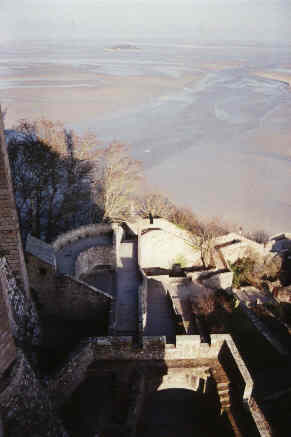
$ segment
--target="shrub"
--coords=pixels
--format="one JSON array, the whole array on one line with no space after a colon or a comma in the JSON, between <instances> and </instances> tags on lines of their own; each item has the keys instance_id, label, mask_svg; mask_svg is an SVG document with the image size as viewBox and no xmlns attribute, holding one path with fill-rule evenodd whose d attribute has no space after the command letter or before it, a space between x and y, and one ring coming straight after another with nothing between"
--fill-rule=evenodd
<instances>
[{"instance_id":1,"label":"shrub","mask_svg":"<svg viewBox=\"0 0 291 437\"><path fill-rule=\"evenodd\" d=\"M240 258L234 263L230 265L231 268L234 274L233 279L233 286L237 288L239 288L243 285L250 285L251 283L251 278L253 274L254 270L255 261L249 257L244 257L246 258Z\"/></svg>"},{"instance_id":2,"label":"shrub","mask_svg":"<svg viewBox=\"0 0 291 437\"><path fill-rule=\"evenodd\" d=\"M214 294L210 294L208 295L200 296L199 298L195 300L195 310L196 314L202 316L200 315L206 316L213 313L215 309L215 298Z\"/></svg>"},{"instance_id":3,"label":"shrub","mask_svg":"<svg viewBox=\"0 0 291 437\"><path fill-rule=\"evenodd\" d=\"M187 261L186 257L182 254L178 254L170 263L170 267L171 269L174 264L181 264L179 265L183 268L187 266Z\"/></svg>"}]
</instances>

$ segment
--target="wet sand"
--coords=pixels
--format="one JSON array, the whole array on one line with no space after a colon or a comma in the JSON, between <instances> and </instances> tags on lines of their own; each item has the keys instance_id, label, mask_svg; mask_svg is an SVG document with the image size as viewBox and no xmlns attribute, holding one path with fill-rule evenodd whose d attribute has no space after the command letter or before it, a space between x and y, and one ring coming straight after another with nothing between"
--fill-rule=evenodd
<instances>
[{"instance_id":1,"label":"wet sand","mask_svg":"<svg viewBox=\"0 0 291 437\"><path fill-rule=\"evenodd\" d=\"M12 58L0 61L0 102L7 107L6 125L9 129L21 118L35 119L41 117L58 120L78 130L94 130L102 144L117 140L131 145L134 157L143 162L148 179L153 186L165 193L177 203L191 207L197 215L223 218L241 224L246 228L264 228L272 233L289 230L291 221L290 183L291 167L291 105L289 52L274 52L239 49L219 49L205 48L186 49L153 45L142 47L141 53L104 52L104 47L89 49L84 53L69 46L57 53L53 52L46 57L42 47L26 59L19 49Z\"/></svg>"},{"instance_id":2,"label":"wet sand","mask_svg":"<svg viewBox=\"0 0 291 437\"><path fill-rule=\"evenodd\" d=\"M155 76L122 76L98 74L67 66L59 66L53 67L49 65L34 66L31 70L18 74L6 75L0 75L0 100L7 109L6 124L7 128L11 128L20 119L25 118L32 119L40 117L44 117L54 120L58 120L70 125L81 125L85 122L89 122L96 117L103 117L109 114L129 109L143 104L147 104L157 97L166 96L181 90L190 82L197 81L203 77L203 73L186 74L178 78L171 78Z\"/></svg>"}]
</instances>

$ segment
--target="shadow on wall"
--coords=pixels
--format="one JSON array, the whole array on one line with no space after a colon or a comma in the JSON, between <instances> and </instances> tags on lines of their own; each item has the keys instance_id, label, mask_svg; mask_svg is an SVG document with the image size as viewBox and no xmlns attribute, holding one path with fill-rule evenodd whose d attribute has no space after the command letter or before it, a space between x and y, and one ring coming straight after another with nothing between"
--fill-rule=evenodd
<instances>
[{"instance_id":1,"label":"shadow on wall","mask_svg":"<svg viewBox=\"0 0 291 437\"><path fill-rule=\"evenodd\" d=\"M149 395L145 403L144 411L138 426L138 435L142 437L148 437L158 435L167 435L167 437L173 437L191 435L203 436L210 435L224 435L225 437L234 435L224 415L220 416L220 406L215 384L208 383L207 391L204 394L200 386L197 391L192 390L172 388L155 392Z\"/></svg>"},{"instance_id":2,"label":"shadow on wall","mask_svg":"<svg viewBox=\"0 0 291 437\"><path fill-rule=\"evenodd\" d=\"M157 366L143 362L125 361L95 361L88 367L85 379L74 392L70 398L62 407L61 416L67 428L76 437L95 437L97 433L102 437L109 436L139 435L139 433L135 434L136 426L143 408L145 397L157 390L168 371L166 364L161 360Z\"/></svg>"}]
</instances>

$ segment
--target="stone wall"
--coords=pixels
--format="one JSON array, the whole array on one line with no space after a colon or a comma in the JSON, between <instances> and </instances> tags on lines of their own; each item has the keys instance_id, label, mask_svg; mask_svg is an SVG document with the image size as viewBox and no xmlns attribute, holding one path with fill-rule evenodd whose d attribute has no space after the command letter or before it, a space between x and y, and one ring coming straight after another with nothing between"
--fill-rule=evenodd
<instances>
[{"instance_id":1,"label":"stone wall","mask_svg":"<svg viewBox=\"0 0 291 437\"><path fill-rule=\"evenodd\" d=\"M216 289L230 290L232 286L233 278L233 272L231 271L219 272L221 271L217 271L212 273L214 274L210 276L205 275L205 279L203 279L203 275L200 276L200 279L204 286L209 288Z\"/></svg>"},{"instance_id":2,"label":"stone wall","mask_svg":"<svg viewBox=\"0 0 291 437\"><path fill-rule=\"evenodd\" d=\"M261 437L271 437L274 435L270 426L264 415L258 405L255 399L252 397L248 403L247 406L256 424L258 430Z\"/></svg>"},{"instance_id":3,"label":"stone wall","mask_svg":"<svg viewBox=\"0 0 291 437\"><path fill-rule=\"evenodd\" d=\"M142 334L147 322L147 318L148 296L148 279L143 270L144 269L140 269L142 280L141 284L138 291L138 314L139 332L142 336Z\"/></svg>"},{"instance_id":4,"label":"stone wall","mask_svg":"<svg viewBox=\"0 0 291 437\"><path fill-rule=\"evenodd\" d=\"M8 156L6 143L4 135L4 129L1 111L0 109L0 202L1 206L0 223L0 256L5 256L15 277L19 284L28 294L29 292L28 278L25 265L18 218L17 214L12 183L11 173Z\"/></svg>"},{"instance_id":5,"label":"stone wall","mask_svg":"<svg viewBox=\"0 0 291 437\"><path fill-rule=\"evenodd\" d=\"M55 295L52 299L54 304L55 310L62 318L70 320L85 320L103 318L109 312L112 299L113 297L83 282L66 275L57 277L57 283Z\"/></svg>"},{"instance_id":6,"label":"stone wall","mask_svg":"<svg viewBox=\"0 0 291 437\"><path fill-rule=\"evenodd\" d=\"M143 229L141 233L140 264L142 268L158 267L167 269L172 267L173 263L181 263L183 267L197 265L201 264L200 253L191 246L191 240L187 232L179 228L175 225L165 220L154 220L154 225L149 225L147 229Z\"/></svg>"},{"instance_id":7,"label":"stone wall","mask_svg":"<svg viewBox=\"0 0 291 437\"><path fill-rule=\"evenodd\" d=\"M96 246L81 252L77 258L75 265L75 275L78 279L82 274L86 274L88 273L97 266L107 265L108 266L115 267L115 255L114 251L113 246Z\"/></svg>"},{"instance_id":8,"label":"stone wall","mask_svg":"<svg viewBox=\"0 0 291 437\"><path fill-rule=\"evenodd\" d=\"M11 364L15 360L16 356L16 349L14 341L9 324L8 313L2 289L1 282L0 284L0 378L5 371Z\"/></svg>"},{"instance_id":9,"label":"stone wall","mask_svg":"<svg viewBox=\"0 0 291 437\"><path fill-rule=\"evenodd\" d=\"M50 395L53 400L56 407L61 406L71 395L85 379L87 375L87 370L94 360L94 353L90 342L85 343L81 343L79 347L71 354L65 364L59 372L54 374L48 382L48 388Z\"/></svg>"},{"instance_id":10,"label":"stone wall","mask_svg":"<svg viewBox=\"0 0 291 437\"><path fill-rule=\"evenodd\" d=\"M224 257L227 262L234 263L238 258L242 258L248 255L249 251L251 250L257 253L261 256L265 256L269 253L268 249L264 247L264 245L257 243L238 234L234 233L231 233L215 239L215 243L216 247L220 250Z\"/></svg>"},{"instance_id":11,"label":"stone wall","mask_svg":"<svg viewBox=\"0 0 291 437\"><path fill-rule=\"evenodd\" d=\"M49 307L55 303L52 300L52 292L56 289L57 277L55 269L52 265L47 263L39 258L38 258L33 255L26 253L26 262L29 279L31 288L36 292L37 299L38 303L42 306Z\"/></svg>"},{"instance_id":12,"label":"stone wall","mask_svg":"<svg viewBox=\"0 0 291 437\"><path fill-rule=\"evenodd\" d=\"M176 345L167 345L165 337L144 337L143 348L137 348L133 337L99 337L89 338L81 342L78 348L71 354L66 363L60 371L54 374L48 382L48 388L51 396L56 406L61 406L87 377L89 371L95 368L105 372L112 371L125 376L136 369L142 372L145 371L147 386L154 380L154 389L163 389L171 387L197 388L198 378L206 379L212 375L211 369L215 370L220 366L218 361L227 351L228 368L235 367L234 373L239 372L235 377L236 384L238 375L242 388L240 395L246 402L251 398L253 382L232 340L229 335L211 335L211 345L201 343L199 336L186 335L177 337Z\"/></svg>"},{"instance_id":13,"label":"stone wall","mask_svg":"<svg viewBox=\"0 0 291 437\"><path fill-rule=\"evenodd\" d=\"M99 224L95 224L86 226L82 226L74 230L66 232L58 237L52 244L55 251L57 251L61 249L67 245L72 243L80 239L85 238L92 237L104 234L108 234L112 232L114 225L101 223Z\"/></svg>"},{"instance_id":14,"label":"stone wall","mask_svg":"<svg viewBox=\"0 0 291 437\"><path fill-rule=\"evenodd\" d=\"M57 274L52 266L37 258L29 254L27 256L27 264L31 285L35 293L37 302L42 313L44 316L53 315L68 320L88 320L96 319L100 317L104 318L108 312L113 298L108 294L70 276Z\"/></svg>"},{"instance_id":15,"label":"stone wall","mask_svg":"<svg viewBox=\"0 0 291 437\"><path fill-rule=\"evenodd\" d=\"M0 281L2 292L2 296L6 306L7 314L9 321L10 330L13 336L19 344L34 344L36 345L41 343L41 337L40 324L34 303L30 297L19 286L12 272L6 258L0 258Z\"/></svg>"},{"instance_id":16,"label":"stone wall","mask_svg":"<svg viewBox=\"0 0 291 437\"><path fill-rule=\"evenodd\" d=\"M0 392L0 409L2 417L5 437L21 437L25 436L38 437L51 437L55 436L60 437L69 437L56 412L55 407L52 403L44 383L39 380L23 353L18 352L18 357L8 384L5 389Z\"/></svg>"}]
</instances>

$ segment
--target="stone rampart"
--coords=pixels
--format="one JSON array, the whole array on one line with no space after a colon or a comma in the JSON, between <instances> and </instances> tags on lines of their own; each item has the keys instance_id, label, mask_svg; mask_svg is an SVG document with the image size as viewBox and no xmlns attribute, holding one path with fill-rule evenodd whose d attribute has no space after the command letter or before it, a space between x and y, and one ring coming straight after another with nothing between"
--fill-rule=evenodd
<instances>
[{"instance_id":1,"label":"stone rampart","mask_svg":"<svg viewBox=\"0 0 291 437\"><path fill-rule=\"evenodd\" d=\"M128 362L132 361L137 369L146 368L157 366L157 369L164 369L171 378L171 384L175 383L176 372L179 380L181 379L181 372L185 371L182 378L184 384L188 380L195 385L197 381L190 380L194 374L186 370L187 368L198 369L195 375L201 377L212 368L217 368L218 363L221 359L221 355L227 352L228 367L235 366L234 372L239 372L242 390L241 394L244 400L248 401L252 395L253 382L230 336L226 335L211 335L211 345L201 343L199 336L177 336L175 345L166 343L166 337L144 337L143 348L137 348L134 337L97 337L89 338L81 342L79 346L70 356L65 365L48 380L48 388L54 402L57 406L61 406L87 377L88 371L99 362L104 370L107 365L109 369L115 368L117 372L122 366L122 360L130 368ZM164 383L169 382L166 377Z\"/></svg>"},{"instance_id":2,"label":"stone rampart","mask_svg":"<svg viewBox=\"0 0 291 437\"><path fill-rule=\"evenodd\" d=\"M0 281L3 301L4 300L8 317L10 330L13 336L17 340L19 344L23 343L28 344L39 344L41 340L40 324L34 303L32 300L18 284L8 264L7 260L4 257L0 259Z\"/></svg>"},{"instance_id":3,"label":"stone rampart","mask_svg":"<svg viewBox=\"0 0 291 437\"><path fill-rule=\"evenodd\" d=\"M28 253L27 258L27 264L31 285L34 290L36 299L42 314L46 316L52 315L69 320L78 320L95 319L105 315L109 310L113 298L108 294L84 282L67 275L57 274L52 266Z\"/></svg>"},{"instance_id":4,"label":"stone rampart","mask_svg":"<svg viewBox=\"0 0 291 437\"><path fill-rule=\"evenodd\" d=\"M85 283L67 275L57 277L57 283L54 305L58 310L62 318L72 320L95 319L99 317L103 317L110 309L110 304L113 299L112 296Z\"/></svg>"},{"instance_id":5,"label":"stone rampart","mask_svg":"<svg viewBox=\"0 0 291 437\"><path fill-rule=\"evenodd\" d=\"M83 238L93 237L98 235L107 234L111 233L113 229L113 225L104 223L94 224L86 226L83 226L71 231L69 231L59 236L52 244L55 251L57 251L61 249L67 245L72 243Z\"/></svg>"},{"instance_id":6,"label":"stone rampart","mask_svg":"<svg viewBox=\"0 0 291 437\"><path fill-rule=\"evenodd\" d=\"M18 351L18 357L8 384L5 389L0 392L0 408L6 437L40 436L50 436L69 437L63 426L57 414L48 392L44 384L40 382L30 364L22 352Z\"/></svg>"},{"instance_id":7,"label":"stone rampart","mask_svg":"<svg viewBox=\"0 0 291 437\"><path fill-rule=\"evenodd\" d=\"M28 277L24 260L23 251L20 233L20 227L15 202L10 167L7 150L7 147L4 135L4 128L1 110L0 107L0 202L1 206L0 223L0 256L5 256L16 279L20 287L24 290L26 294L29 294L29 290Z\"/></svg>"},{"instance_id":8,"label":"stone rampart","mask_svg":"<svg viewBox=\"0 0 291 437\"><path fill-rule=\"evenodd\" d=\"M227 370L228 368L230 373L234 376L236 383L238 383L242 389L243 396L243 400L247 401L251 398L253 390L253 381L251 376L236 346L230 334L211 334L211 342L223 342L218 358L220 362L224 361L226 363L227 361Z\"/></svg>"},{"instance_id":9,"label":"stone rampart","mask_svg":"<svg viewBox=\"0 0 291 437\"><path fill-rule=\"evenodd\" d=\"M11 332L8 315L8 310L4 298L4 294L2 290L1 281L0 284L0 378L5 371L11 364L15 360L16 356L16 349L13 337Z\"/></svg>"},{"instance_id":10,"label":"stone rampart","mask_svg":"<svg viewBox=\"0 0 291 437\"><path fill-rule=\"evenodd\" d=\"M31 288L36 292L37 298L40 304L46 306L53 305L52 298L53 291L56 287L57 277L56 271L53 265L47 263L41 259L33 255L26 253L26 262L29 279ZM45 301L48 300L48 302Z\"/></svg>"},{"instance_id":11,"label":"stone rampart","mask_svg":"<svg viewBox=\"0 0 291 437\"><path fill-rule=\"evenodd\" d=\"M68 357L67 361L60 371L55 373L48 381L48 389L56 407L60 406L65 402L84 380L87 375L87 370L94 360L94 355L92 345L89 341L88 343L83 343Z\"/></svg>"},{"instance_id":12,"label":"stone rampart","mask_svg":"<svg viewBox=\"0 0 291 437\"><path fill-rule=\"evenodd\" d=\"M261 437L271 437L274 435L270 426L263 413L262 412L255 399L252 397L246 405L250 412L254 420L258 430Z\"/></svg>"}]
</instances>

